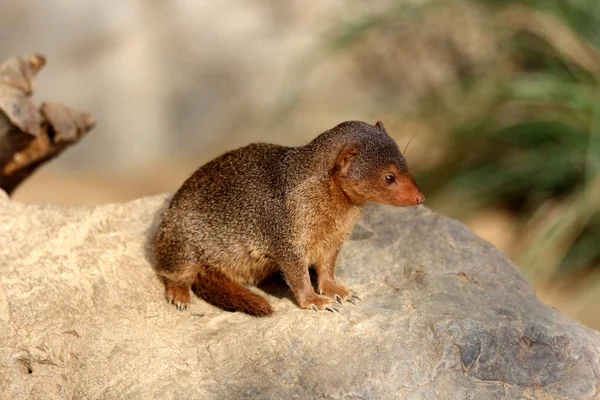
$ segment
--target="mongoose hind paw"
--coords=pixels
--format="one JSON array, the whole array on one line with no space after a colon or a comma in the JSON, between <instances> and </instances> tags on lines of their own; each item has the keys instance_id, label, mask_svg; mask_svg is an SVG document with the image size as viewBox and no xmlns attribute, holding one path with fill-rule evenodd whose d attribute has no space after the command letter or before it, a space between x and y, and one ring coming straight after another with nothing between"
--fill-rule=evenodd
<instances>
[{"instance_id":1,"label":"mongoose hind paw","mask_svg":"<svg viewBox=\"0 0 600 400\"><path fill-rule=\"evenodd\" d=\"M177 310L182 311L187 309L189 305L190 301L190 296L188 288L183 286L167 286L165 296L168 304L172 304L176 306Z\"/></svg>"}]
</instances>

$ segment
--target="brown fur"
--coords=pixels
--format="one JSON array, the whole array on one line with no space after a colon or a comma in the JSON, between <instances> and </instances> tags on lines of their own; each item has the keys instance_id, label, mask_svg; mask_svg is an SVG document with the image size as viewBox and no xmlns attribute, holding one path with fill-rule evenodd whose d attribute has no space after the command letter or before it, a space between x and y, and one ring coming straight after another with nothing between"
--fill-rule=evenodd
<instances>
[{"instance_id":1,"label":"brown fur","mask_svg":"<svg viewBox=\"0 0 600 400\"><path fill-rule=\"evenodd\" d=\"M220 272L214 269L206 268L204 273L198 275L192 287L193 292L199 297L211 304L227 311L242 311L250 315L257 316L269 316L273 311L269 303L262 297L252 292L245 287L233 281Z\"/></svg>"},{"instance_id":2,"label":"brown fur","mask_svg":"<svg viewBox=\"0 0 600 400\"><path fill-rule=\"evenodd\" d=\"M320 135L307 145L293 148L267 144L253 144L227 153L199 168L175 194L154 238L155 269L165 282L167 299L182 309L189 303L189 287L193 285L195 293L209 303L230 311L242 311L254 316L264 316L272 313L272 308L265 299L251 292L242 285L256 284L275 271L281 270L300 307L323 309L333 306L335 297L348 300L353 296L348 289L335 281L334 270L339 250L351 231L364 203L371 201L399 206L418 205L424 200L396 144L387 134L381 121L374 126L356 121L343 123ZM308 269L313 264L318 274L318 291L324 295L316 294L311 286Z\"/></svg>"}]
</instances>

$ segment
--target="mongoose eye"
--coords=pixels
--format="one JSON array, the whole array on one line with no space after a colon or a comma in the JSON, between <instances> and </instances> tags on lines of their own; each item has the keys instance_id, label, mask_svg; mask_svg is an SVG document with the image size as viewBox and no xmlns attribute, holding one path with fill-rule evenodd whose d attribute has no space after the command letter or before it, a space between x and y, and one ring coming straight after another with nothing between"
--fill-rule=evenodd
<instances>
[{"instance_id":1,"label":"mongoose eye","mask_svg":"<svg viewBox=\"0 0 600 400\"><path fill-rule=\"evenodd\" d=\"M386 175L384 179L385 179L386 183L390 184L394 182L395 180L395 176L391 174L387 174L389 175Z\"/></svg>"}]
</instances>

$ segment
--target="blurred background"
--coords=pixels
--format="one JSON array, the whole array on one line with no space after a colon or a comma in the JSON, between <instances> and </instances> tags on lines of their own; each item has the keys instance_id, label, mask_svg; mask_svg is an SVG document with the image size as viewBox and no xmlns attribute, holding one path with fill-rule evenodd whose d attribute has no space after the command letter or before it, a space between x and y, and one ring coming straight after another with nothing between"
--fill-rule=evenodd
<instances>
[{"instance_id":1,"label":"blurred background","mask_svg":"<svg viewBox=\"0 0 600 400\"><path fill-rule=\"evenodd\" d=\"M0 0L0 60L40 51L49 61L37 78L36 100L58 101L93 114L99 123L83 140L37 172L14 193L17 201L89 204L123 201L177 189L192 170L223 152L258 140L298 146L344 120L382 121L405 153L431 209L461 220L509 255L529 278L542 300L594 328L600 327L600 0L417 0L405 1L313 0L291 1L109 0Z\"/></svg>"}]
</instances>

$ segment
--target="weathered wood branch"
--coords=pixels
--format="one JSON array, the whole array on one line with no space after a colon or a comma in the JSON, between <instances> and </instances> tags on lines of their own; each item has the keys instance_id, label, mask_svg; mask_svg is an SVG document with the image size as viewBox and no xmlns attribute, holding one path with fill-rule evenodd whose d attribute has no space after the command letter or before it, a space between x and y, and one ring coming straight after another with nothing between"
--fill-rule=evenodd
<instances>
[{"instance_id":1,"label":"weathered wood branch","mask_svg":"<svg viewBox=\"0 0 600 400\"><path fill-rule=\"evenodd\" d=\"M30 98L34 91L34 77L45 64L45 58L38 54L26 57L14 57L0 65L0 188L10 195L18 185L35 171L39 166L52 159L78 140L95 126L95 121L90 114L72 109L56 103L43 103L38 109Z\"/></svg>"}]
</instances>

